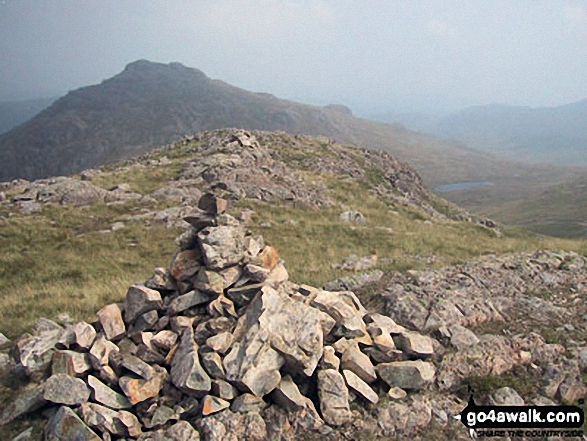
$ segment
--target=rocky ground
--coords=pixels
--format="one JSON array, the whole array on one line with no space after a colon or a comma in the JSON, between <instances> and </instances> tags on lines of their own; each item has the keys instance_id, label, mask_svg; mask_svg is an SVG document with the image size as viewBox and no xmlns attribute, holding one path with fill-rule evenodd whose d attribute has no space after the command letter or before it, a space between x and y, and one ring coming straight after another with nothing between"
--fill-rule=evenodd
<instances>
[{"instance_id":1,"label":"rocky ground","mask_svg":"<svg viewBox=\"0 0 587 441\"><path fill-rule=\"evenodd\" d=\"M492 221L478 219L431 196L413 170L383 153L345 148L327 140L270 133L229 130L195 135L141 159L100 170L87 170L77 177L2 184L0 203L6 217L39 212L53 204L87 208L96 203L112 206L139 203L141 213L127 213L106 231L114 232L131 222L162 222L169 226L188 226L168 267L156 269L151 280L130 287L123 302L105 305L92 321L76 323L65 315L38 320L31 332L11 341L0 333L0 396L7 398L0 408L0 421L16 439L165 440L347 439L469 439L464 426L453 418L465 407L471 390L478 403L515 404L579 403L587 394L587 257L577 253L545 251L502 255L488 255L457 265L447 265L443 256L405 256L435 267L417 271L382 271L378 265L386 259L375 255L352 255L331 266L352 274L318 288L292 283L277 250L249 231L252 213L245 211L234 217L225 213L227 203L249 200L317 209L340 204L332 189L313 176L333 174L357 181L395 207L406 207L423 216L413 222L450 222L458 220L480 223L501 235ZM118 181L109 186L112 175L135 173L153 175L144 192ZM359 211L348 209L340 213L340 222L394 234L372 224ZM154 174L164 166L173 171L173 178ZM297 141L307 148L301 155Z\"/></svg>"}]
</instances>

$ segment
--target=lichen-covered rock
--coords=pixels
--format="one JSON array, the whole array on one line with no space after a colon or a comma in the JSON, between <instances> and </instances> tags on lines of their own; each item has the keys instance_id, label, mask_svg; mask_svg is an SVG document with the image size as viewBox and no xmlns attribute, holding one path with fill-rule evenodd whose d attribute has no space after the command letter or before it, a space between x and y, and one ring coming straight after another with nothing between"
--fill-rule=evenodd
<instances>
[{"instance_id":1,"label":"lichen-covered rock","mask_svg":"<svg viewBox=\"0 0 587 441\"><path fill-rule=\"evenodd\" d=\"M90 395L90 391L83 380L66 374L54 374L45 382L44 389L43 398L54 403L70 405L75 405L87 402Z\"/></svg>"},{"instance_id":2,"label":"lichen-covered rock","mask_svg":"<svg viewBox=\"0 0 587 441\"><path fill-rule=\"evenodd\" d=\"M349 422L352 418L349 405L349 394L343 377L339 372L330 369L318 371L318 393L320 400L320 407L322 416L326 422L331 425L338 426Z\"/></svg>"},{"instance_id":3,"label":"lichen-covered rock","mask_svg":"<svg viewBox=\"0 0 587 441\"><path fill-rule=\"evenodd\" d=\"M417 390L422 388L433 381L435 376L435 369L433 364L419 360L414 361L401 361L388 363L384 363L377 365L376 369L378 376L391 387L398 387L402 389Z\"/></svg>"}]
</instances>

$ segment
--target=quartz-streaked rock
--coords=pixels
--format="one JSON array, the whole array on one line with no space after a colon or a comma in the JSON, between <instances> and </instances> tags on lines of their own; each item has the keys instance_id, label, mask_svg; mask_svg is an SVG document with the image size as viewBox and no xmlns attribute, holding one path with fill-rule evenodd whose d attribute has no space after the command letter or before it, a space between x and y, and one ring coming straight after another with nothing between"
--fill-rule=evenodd
<instances>
[{"instance_id":1,"label":"quartz-streaked rock","mask_svg":"<svg viewBox=\"0 0 587 441\"><path fill-rule=\"evenodd\" d=\"M94 401L115 410L127 409L133 406L128 399L123 395L115 391L103 383L97 378L91 375L89 375L87 381L88 386L93 390L92 395L93 402Z\"/></svg>"},{"instance_id":2,"label":"quartz-streaked rock","mask_svg":"<svg viewBox=\"0 0 587 441\"><path fill-rule=\"evenodd\" d=\"M168 307L168 314L175 315L180 313L190 308L209 302L215 296L196 290L194 290L179 296L172 300Z\"/></svg>"},{"instance_id":3,"label":"quartz-streaked rock","mask_svg":"<svg viewBox=\"0 0 587 441\"><path fill-rule=\"evenodd\" d=\"M102 441L102 439L82 421L76 413L68 407L62 405L48 422L45 428L44 437L45 441L64 441L69 440L82 441Z\"/></svg>"},{"instance_id":4,"label":"quartz-streaked rock","mask_svg":"<svg viewBox=\"0 0 587 441\"><path fill-rule=\"evenodd\" d=\"M54 374L45 382L44 389L43 398L48 401L59 404L75 405L87 402L90 395L90 391L84 381L78 378L65 374Z\"/></svg>"},{"instance_id":5,"label":"quartz-streaked rock","mask_svg":"<svg viewBox=\"0 0 587 441\"><path fill-rule=\"evenodd\" d=\"M205 264L208 268L216 270L237 264L243 259L245 250L244 243L244 231L241 227L231 226L219 226L215 227L208 227L198 233L198 237Z\"/></svg>"},{"instance_id":6,"label":"quartz-streaked rock","mask_svg":"<svg viewBox=\"0 0 587 441\"><path fill-rule=\"evenodd\" d=\"M139 285L133 285L128 290L125 301L124 318L126 323L132 323L141 315L147 312L155 310L160 310L162 306L162 299L160 294L158 291Z\"/></svg>"},{"instance_id":7,"label":"quartz-streaked rock","mask_svg":"<svg viewBox=\"0 0 587 441\"><path fill-rule=\"evenodd\" d=\"M322 416L326 422L331 425L338 426L347 423L352 419L352 415L350 411L349 400L349 394L343 376L338 372L332 369L318 371L318 394L320 402L320 407Z\"/></svg>"},{"instance_id":8,"label":"quartz-streaked rock","mask_svg":"<svg viewBox=\"0 0 587 441\"><path fill-rule=\"evenodd\" d=\"M397 336L394 337L394 341L397 347L410 355L421 356L421 357L433 355L434 351L432 341L430 337L414 332L406 331Z\"/></svg>"},{"instance_id":9,"label":"quartz-streaked rock","mask_svg":"<svg viewBox=\"0 0 587 441\"><path fill-rule=\"evenodd\" d=\"M202 415L205 416L227 409L231 404L227 401L221 398L209 395L206 395L202 402Z\"/></svg>"},{"instance_id":10,"label":"quartz-streaked rock","mask_svg":"<svg viewBox=\"0 0 587 441\"><path fill-rule=\"evenodd\" d=\"M418 360L414 361L401 361L388 363L384 363L377 365L376 370L380 378L384 381L391 387L397 387L410 390L417 390L422 388L434 380L435 372L434 364Z\"/></svg>"},{"instance_id":11,"label":"quartz-streaked rock","mask_svg":"<svg viewBox=\"0 0 587 441\"><path fill-rule=\"evenodd\" d=\"M73 376L80 376L89 371L92 367L90 360L90 356L88 354L67 350L59 350L54 353L52 363L52 374L59 374L57 373L67 374Z\"/></svg>"},{"instance_id":12,"label":"quartz-streaked rock","mask_svg":"<svg viewBox=\"0 0 587 441\"><path fill-rule=\"evenodd\" d=\"M344 352L341 359L341 365L342 369L350 370L360 377L364 381L368 383L374 382L377 378L375 369L369 357L361 352L358 345L353 345Z\"/></svg>"},{"instance_id":13,"label":"quartz-streaked rock","mask_svg":"<svg viewBox=\"0 0 587 441\"><path fill-rule=\"evenodd\" d=\"M345 379L348 386L373 404L377 404L379 400L377 393L365 382L358 376L353 372L349 370L343 370L343 375Z\"/></svg>"},{"instance_id":14,"label":"quartz-streaked rock","mask_svg":"<svg viewBox=\"0 0 587 441\"><path fill-rule=\"evenodd\" d=\"M173 384L185 393L198 396L202 396L211 390L211 380L200 363L198 352L198 346L194 340L193 328L185 328L182 333L179 345L172 360L170 373Z\"/></svg>"},{"instance_id":15,"label":"quartz-streaked rock","mask_svg":"<svg viewBox=\"0 0 587 441\"><path fill-rule=\"evenodd\" d=\"M148 380L126 376L121 377L119 380L120 387L126 396L133 405L158 395L163 385L164 380L167 378L167 372L164 368L154 365L153 368L155 372L152 379Z\"/></svg>"},{"instance_id":16,"label":"quartz-streaked rock","mask_svg":"<svg viewBox=\"0 0 587 441\"><path fill-rule=\"evenodd\" d=\"M115 340L124 335L126 331L126 328L122 316L121 310L117 304L111 304L104 307L97 312L97 316L108 340Z\"/></svg>"}]
</instances>

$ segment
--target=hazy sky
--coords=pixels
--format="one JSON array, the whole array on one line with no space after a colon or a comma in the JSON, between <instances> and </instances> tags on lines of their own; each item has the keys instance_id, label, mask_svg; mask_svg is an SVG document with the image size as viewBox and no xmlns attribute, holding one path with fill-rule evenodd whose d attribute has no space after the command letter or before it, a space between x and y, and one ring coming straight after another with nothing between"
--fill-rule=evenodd
<instances>
[{"instance_id":1,"label":"hazy sky","mask_svg":"<svg viewBox=\"0 0 587 441\"><path fill-rule=\"evenodd\" d=\"M141 58L163 62L175 61L200 69L210 76L253 91L269 92L281 97L316 104L345 103L361 114L378 113L388 110L416 110L447 109L494 102L533 106L556 105L587 98L587 0L362 0L0 0L0 100L59 95L81 86L97 83L121 71L127 63Z\"/></svg>"}]
</instances>

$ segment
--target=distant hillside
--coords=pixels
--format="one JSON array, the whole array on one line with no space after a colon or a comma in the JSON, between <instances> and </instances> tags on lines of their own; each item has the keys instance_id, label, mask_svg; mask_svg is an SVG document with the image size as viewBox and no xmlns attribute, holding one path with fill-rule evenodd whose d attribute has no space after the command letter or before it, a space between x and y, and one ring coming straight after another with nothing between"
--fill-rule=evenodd
<instances>
[{"instance_id":1,"label":"distant hillside","mask_svg":"<svg viewBox=\"0 0 587 441\"><path fill-rule=\"evenodd\" d=\"M523 161L575 165L587 165L587 99L574 103L557 107L534 108L517 106L495 105L474 107L468 108L438 120L425 131L443 137L461 141L472 147L484 149Z\"/></svg>"},{"instance_id":2,"label":"distant hillside","mask_svg":"<svg viewBox=\"0 0 587 441\"><path fill-rule=\"evenodd\" d=\"M209 78L203 72L175 63L165 65L142 60L130 64L119 74L97 85L78 89L57 100L53 105L23 125L0 137L0 181L20 177L30 179L71 173L146 152L153 147L173 141L184 134L226 127L271 130L327 136L339 141L383 149L414 165L430 185L455 180L490 179L507 171L507 165L459 145L408 131L401 126L378 123L354 117L347 107L337 105L322 107L310 106L279 99L269 94L249 92Z\"/></svg>"},{"instance_id":3,"label":"distant hillside","mask_svg":"<svg viewBox=\"0 0 587 441\"><path fill-rule=\"evenodd\" d=\"M36 99L20 101L10 101L0 102L0 134L7 132L18 125L23 123L50 105L56 98L42 98L40 99Z\"/></svg>"}]
</instances>

